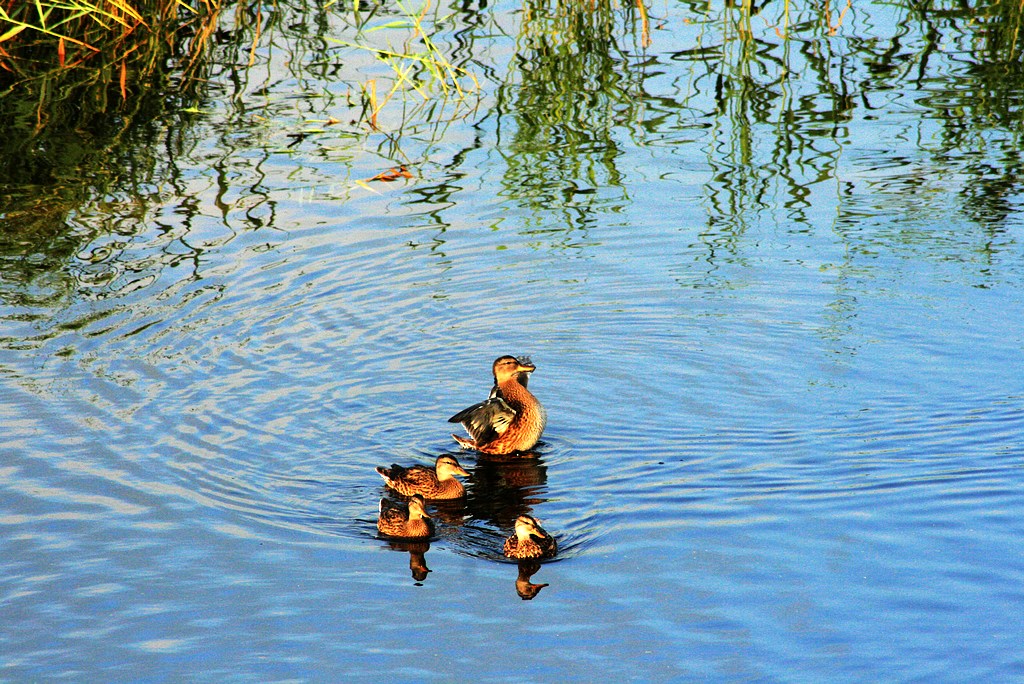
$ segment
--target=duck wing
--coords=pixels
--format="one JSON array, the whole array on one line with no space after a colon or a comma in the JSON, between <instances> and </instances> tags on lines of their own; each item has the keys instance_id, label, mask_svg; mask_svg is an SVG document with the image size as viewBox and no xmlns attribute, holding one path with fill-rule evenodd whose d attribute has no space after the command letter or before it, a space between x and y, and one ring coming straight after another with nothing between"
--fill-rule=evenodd
<instances>
[{"instance_id":1,"label":"duck wing","mask_svg":"<svg viewBox=\"0 0 1024 684\"><path fill-rule=\"evenodd\" d=\"M517 413L514 409L509 406L495 387L492 391L490 398L467 408L450 417L448 422L461 423L476 443L480 445L491 441L505 432Z\"/></svg>"},{"instance_id":2,"label":"duck wing","mask_svg":"<svg viewBox=\"0 0 1024 684\"><path fill-rule=\"evenodd\" d=\"M391 526L404 524L408 520L409 516L408 509L397 504L386 498L381 498L379 505L379 523L386 526L391 525Z\"/></svg>"},{"instance_id":3,"label":"duck wing","mask_svg":"<svg viewBox=\"0 0 1024 684\"><path fill-rule=\"evenodd\" d=\"M531 535L531 538L538 544L544 556L554 555L557 551L557 543L555 539L552 535L545 533L545 536L539 537L535 535Z\"/></svg>"},{"instance_id":4,"label":"duck wing","mask_svg":"<svg viewBox=\"0 0 1024 684\"><path fill-rule=\"evenodd\" d=\"M392 480L398 480L413 487L432 485L436 485L437 481L436 474L432 468L428 468L420 465L416 465L406 468L392 465Z\"/></svg>"}]
</instances>

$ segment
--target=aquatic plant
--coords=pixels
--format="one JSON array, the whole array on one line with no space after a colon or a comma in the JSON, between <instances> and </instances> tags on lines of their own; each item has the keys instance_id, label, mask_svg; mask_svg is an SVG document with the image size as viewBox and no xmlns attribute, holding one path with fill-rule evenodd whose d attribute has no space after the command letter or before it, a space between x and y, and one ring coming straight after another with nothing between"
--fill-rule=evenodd
<instances>
[{"instance_id":1,"label":"aquatic plant","mask_svg":"<svg viewBox=\"0 0 1024 684\"><path fill-rule=\"evenodd\" d=\"M8 0L0 3L0 95L34 103L35 127L39 129L60 122L65 116L86 117L97 112L107 112L117 101L126 102L147 88L151 80L165 78L170 63L183 67L182 89L188 90L195 68L216 25L220 10L220 0L193 0L191 5L181 0L36 0L29 2ZM75 102L76 112L61 111L62 102Z\"/></svg>"},{"instance_id":2,"label":"aquatic plant","mask_svg":"<svg viewBox=\"0 0 1024 684\"><path fill-rule=\"evenodd\" d=\"M92 237L69 223L68 217L93 197L122 192L130 186L133 199L152 193L152 171L173 143L167 138L160 149L145 125L170 109L186 110L206 86L202 71L206 47L217 24L221 0L0 0L0 191L0 283L11 273L57 271ZM125 220L144 210L142 202L132 201L119 209Z\"/></svg>"},{"instance_id":3,"label":"aquatic plant","mask_svg":"<svg viewBox=\"0 0 1024 684\"><path fill-rule=\"evenodd\" d=\"M424 112L434 122L463 118L475 111L479 103L480 84L472 71L455 64L434 38L446 18L438 16L436 6L431 13L431 1L427 0L420 8L414 10L401 0L395 1L399 17L378 23L376 8L364 13L356 2L353 7L352 18L356 34L353 40L330 38L332 42L370 52L389 67L392 74L389 85L379 94L377 79L369 79L359 85L362 103L362 119L375 131L381 129L378 117L385 106L397 95L416 94L420 101L410 110L403 110L402 122Z\"/></svg>"},{"instance_id":4,"label":"aquatic plant","mask_svg":"<svg viewBox=\"0 0 1024 684\"><path fill-rule=\"evenodd\" d=\"M152 61L139 61L146 53L147 38L155 37L164 38L179 32L187 25L197 21L201 25L194 28L194 35L201 39L192 42L192 49L200 51L220 11L220 0L194 0L195 8L180 0L36 0L30 3L8 0L6 6L0 5L0 67L10 75L28 77L56 67L67 68L105 57L114 63L128 65L129 58L137 65L152 69L156 66Z\"/></svg>"}]
</instances>

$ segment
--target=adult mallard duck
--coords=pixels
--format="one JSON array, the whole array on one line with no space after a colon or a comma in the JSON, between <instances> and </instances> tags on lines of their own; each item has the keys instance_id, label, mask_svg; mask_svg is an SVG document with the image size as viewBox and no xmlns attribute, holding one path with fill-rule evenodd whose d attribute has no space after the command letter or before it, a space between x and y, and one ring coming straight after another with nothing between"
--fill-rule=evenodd
<instances>
[{"instance_id":1,"label":"adult mallard duck","mask_svg":"<svg viewBox=\"0 0 1024 684\"><path fill-rule=\"evenodd\" d=\"M555 538L546 532L534 517L527 515L521 515L516 520L514 526L514 533L506 539L503 549L505 556L516 559L534 559L549 558L555 555L557 551L557 544Z\"/></svg>"},{"instance_id":2,"label":"adult mallard duck","mask_svg":"<svg viewBox=\"0 0 1024 684\"><path fill-rule=\"evenodd\" d=\"M434 530L433 520L425 513L425 499L420 495L414 495L406 506L392 501L386 498L382 498L379 505L378 530L384 535L401 538L423 538L431 536Z\"/></svg>"},{"instance_id":3,"label":"adult mallard duck","mask_svg":"<svg viewBox=\"0 0 1024 684\"><path fill-rule=\"evenodd\" d=\"M453 434L454 439L463 447L475 449L485 454L504 455L531 449L538 442L546 423L546 412L538 400L527 388L529 376L537 367L526 357L501 356L493 362L494 385L488 399L465 409L449 418L449 422L462 423L472 439Z\"/></svg>"},{"instance_id":4,"label":"adult mallard duck","mask_svg":"<svg viewBox=\"0 0 1024 684\"><path fill-rule=\"evenodd\" d=\"M375 470L384 480L386 485L404 496L419 494L428 500L444 500L461 498L465 493L464 485L454 477L470 475L451 454L437 457L434 468L419 465L415 465L407 468L393 463L389 469L379 465Z\"/></svg>"}]
</instances>

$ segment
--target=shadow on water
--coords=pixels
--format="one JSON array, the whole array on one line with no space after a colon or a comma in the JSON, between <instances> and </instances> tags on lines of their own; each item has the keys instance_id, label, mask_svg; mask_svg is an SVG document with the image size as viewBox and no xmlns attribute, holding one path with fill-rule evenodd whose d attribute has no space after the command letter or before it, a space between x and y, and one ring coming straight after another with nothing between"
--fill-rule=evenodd
<instances>
[{"instance_id":1,"label":"shadow on water","mask_svg":"<svg viewBox=\"0 0 1024 684\"><path fill-rule=\"evenodd\" d=\"M531 452L530 456L506 461L496 461L479 458L474 466L467 466L472 476L467 485L467 495L461 502L447 502L437 506L443 520L450 520L459 527L457 534L448 540L461 552L473 556L508 563L516 562L504 557L502 548L505 540L513 531L516 518L522 515L531 515L544 524L546 504L552 501L551 487L548 482L549 468L540 452ZM558 541L558 555L544 562L556 562L573 556L586 545L588 532L594 525L594 521L585 517L578 519L572 530L547 529Z\"/></svg>"}]
</instances>

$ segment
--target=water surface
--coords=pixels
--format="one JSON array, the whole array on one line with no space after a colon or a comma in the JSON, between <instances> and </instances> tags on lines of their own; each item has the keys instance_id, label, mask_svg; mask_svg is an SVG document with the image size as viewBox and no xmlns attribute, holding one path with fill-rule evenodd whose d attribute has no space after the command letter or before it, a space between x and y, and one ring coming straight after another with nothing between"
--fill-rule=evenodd
<instances>
[{"instance_id":1,"label":"water surface","mask_svg":"<svg viewBox=\"0 0 1024 684\"><path fill-rule=\"evenodd\" d=\"M205 98L194 111L162 111L105 150L104 182L31 186L6 177L0 221L0 680L382 681L806 680L1010 680L1024 675L1024 493L1024 385L1017 370L1024 359L1019 54L956 13L921 17L899 6L872 4L849 11L831 37L809 11L783 40L771 18L754 17L747 35L738 16L684 4L651 8L653 45L644 50L630 11L576 12L502 3L438 16L439 37L482 82L480 109L440 129L389 108L380 114L389 138L357 124L321 125L330 116L353 122L352 85L390 72L371 56L323 38L354 36L342 7L308 21L304 6L283 7L250 67L226 47L216 56ZM456 449L446 417L488 393L491 361L503 353L530 354L538 367L530 383L550 418L535 460L492 465ZM454 452L473 473L466 502L435 508L440 528L428 548L391 543L376 536L377 464L428 462ZM547 586L524 602L518 567L499 555L515 515L528 510L559 538L561 553L529 580ZM366 180L401 163L414 177L387 183Z\"/></svg>"}]
</instances>

